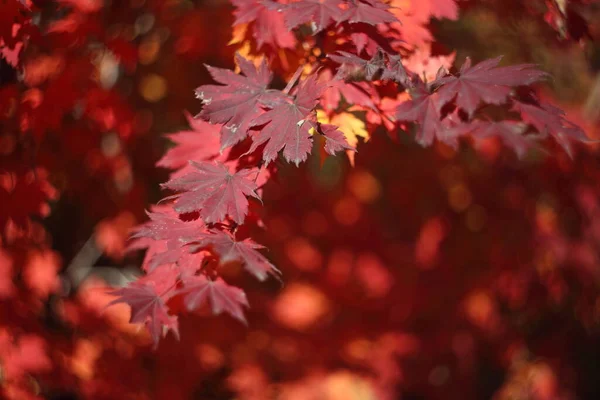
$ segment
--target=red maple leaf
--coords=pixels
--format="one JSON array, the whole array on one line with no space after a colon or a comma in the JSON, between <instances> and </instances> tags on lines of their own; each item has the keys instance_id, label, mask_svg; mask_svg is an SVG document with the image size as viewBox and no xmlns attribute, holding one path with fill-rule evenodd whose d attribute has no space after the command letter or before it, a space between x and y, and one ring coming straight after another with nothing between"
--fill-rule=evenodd
<instances>
[{"instance_id":1,"label":"red maple leaf","mask_svg":"<svg viewBox=\"0 0 600 400\"><path fill-rule=\"evenodd\" d=\"M532 137L523 135L526 129L526 125L519 121L504 120L506 121L475 121L471 123L473 130L470 134L476 139L484 139L490 137L499 137L505 146L513 150L519 158L523 158L527 153L536 144Z\"/></svg>"},{"instance_id":2,"label":"red maple leaf","mask_svg":"<svg viewBox=\"0 0 600 400\"><path fill-rule=\"evenodd\" d=\"M511 87L528 85L540 80L548 75L547 73L537 70L533 64L522 64L505 67L497 67L502 57L498 57L481 62L472 68L470 58L466 59L459 72L459 76L446 76L436 80L435 85L442 85L438 90L439 100L438 104L440 108L456 98L456 105L472 116L480 102L492 104L503 104L511 91Z\"/></svg>"},{"instance_id":3,"label":"red maple leaf","mask_svg":"<svg viewBox=\"0 0 600 400\"><path fill-rule=\"evenodd\" d=\"M386 4L378 0L351 0L347 2L348 8L338 17L337 21L340 22L346 21L352 23L364 23L374 25L381 23L390 23L398 21L396 17L388 11L390 7Z\"/></svg>"},{"instance_id":4,"label":"red maple leaf","mask_svg":"<svg viewBox=\"0 0 600 400\"><path fill-rule=\"evenodd\" d=\"M396 82L406 87L410 86L409 74L406 70L399 55L388 55L389 62L388 63L383 71L381 79L384 80L391 80Z\"/></svg>"},{"instance_id":5,"label":"red maple leaf","mask_svg":"<svg viewBox=\"0 0 600 400\"><path fill-rule=\"evenodd\" d=\"M476 142L482 140L493 137L499 138L505 146L513 150L519 158L523 158L531 148L535 146L534 136L530 135L526 136L524 134L527 129L527 125L520 121L505 120L503 121L484 121L477 120L467 123L459 124L447 130L446 143L455 146L459 144L454 140L460 136L467 135L473 138Z\"/></svg>"},{"instance_id":6,"label":"red maple leaf","mask_svg":"<svg viewBox=\"0 0 600 400\"><path fill-rule=\"evenodd\" d=\"M167 250L167 240L156 240L146 237L140 237L130 241L127 246L126 252L131 252L139 250L146 250L142 263L141 268L144 271L149 272L153 269L152 266L152 261L156 254L159 254Z\"/></svg>"},{"instance_id":7,"label":"red maple leaf","mask_svg":"<svg viewBox=\"0 0 600 400\"><path fill-rule=\"evenodd\" d=\"M339 6L340 2L337 0L302 0L284 5L282 9L284 14L287 26L290 30L300 25L308 23L314 24L314 34L324 29L341 17L343 11Z\"/></svg>"},{"instance_id":8,"label":"red maple leaf","mask_svg":"<svg viewBox=\"0 0 600 400\"><path fill-rule=\"evenodd\" d=\"M170 140L175 143L174 147L170 148L155 165L171 169L176 169L184 167L188 165L189 160L199 160L203 161L211 159L215 157L219 154L220 140L219 132L222 126L208 123L199 119L194 119L187 111L185 115L189 124L192 129L167 135Z\"/></svg>"},{"instance_id":9,"label":"red maple leaf","mask_svg":"<svg viewBox=\"0 0 600 400\"><path fill-rule=\"evenodd\" d=\"M202 85L196 91L197 97L202 100L204 106L199 116L208 122L224 124L221 129L221 149L231 146L246 138L252 120L262 113L260 106L262 100L266 98L275 91L267 91L267 85L271 82L272 75L265 61L257 68L248 60L236 53L236 59L241 71L245 75L239 75L229 70L207 66L210 73L214 80L223 85Z\"/></svg>"},{"instance_id":10,"label":"red maple leaf","mask_svg":"<svg viewBox=\"0 0 600 400\"><path fill-rule=\"evenodd\" d=\"M575 124L567 120L563 111L549 104L541 103L539 107L537 106L515 101L513 107L514 110L520 113L523 120L537 129L539 133L551 135L572 159L573 155L571 140L586 142L590 141L583 130Z\"/></svg>"},{"instance_id":11,"label":"red maple leaf","mask_svg":"<svg viewBox=\"0 0 600 400\"><path fill-rule=\"evenodd\" d=\"M263 151L263 159L267 164L275 159L279 151L283 149L283 155L286 160L298 164L306 160L311 150L312 142L309 130L313 124L308 120L309 115L316 106L325 86L317 81L316 74L300 83L294 96L282 96L278 102L269 110L252 121L252 126L257 127L264 125L257 134L252 137L253 141L249 153L253 152L261 145L268 142Z\"/></svg>"},{"instance_id":12,"label":"red maple leaf","mask_svg":"<svg viewBox=\"0 0 600 400\"><path fill-rule=\"evenodd\" d=\"M186 264L183 269L188 270L190 266L186 263L192 262L195 256L190 258L189 248L185 246L190 242L196 240L196 238L206 232L204 222L200 219L189 221L184 221L179 218L176 213L164 213L157 212L148 214L151 220L140 226L132 236L133 239L137 239L137 243L130 245L130 249L138 248L148 248L144 262L144 269L149 272L162 265L178 263L176 264L181 267L181 261ZM151 242L145 241L142 239L151 239Z\"/></svg>"},{"instance_id":13,"label":"red maple leaf","mask_svg":"<svg viewBox=\"0 0 600 400\"><path fill-rule=\"evenodd\" d=\"M397 52L392 46L392 44L387 36L387 32L392 32L389 28L388 24L374 25L366 23L352 23L344 22L340 28L340 31L349 34L349 38L356 48L356 54L360 54L364 51L367 55L373 56L378 52L383 50L385 52L389 54L393 54ZM383 33L386 33L385 37Z\"/></svg>"},{"instance_id":14,"label":"red maple leaf","mask_svg":"<svg viewBox=\"0 0 600 400\"><path fill-rule=\"evenodd\" d=\"M189 254L189 249L185 248L186 244L194 240L200 235L205 232L205 225L201 219L186 221L181 220L172 209L166 212L160 211L147 213L151 220L137 227L131 238L136 240L129 245L129 250L148 248L144 262L143 267L148 273L161 265L177 263Z\"/></svg>"},{"instance_id":15,"label":"red maple leaf","mask_svg":"<svg viewBox=\"0 0 600 400\"><path fill-rule=\"evenodd\" d=\"M218 260L214 259L214 257L210 256L208 252L204 251L194 252L189 252L189 247L187 247L187 251L183 253L176 263L179 270L180 277L181 281L193 276L196 276L198 272L206 268L212 263L216 263Z\"/></svg>"},{"instance_id":16,"label":"red maple leaf","mask_svg":"<svg viewBox=\"0 0 600 400\"><path fill-rule=\"evenodd\" d=\"M226 312L243 323L246 323L243 308L249 306L245 293L242 289L229 285L219 277L215 281L207 279L204 275L187 277L183 282L183 288L179 290L179 293L185 293L184 302L189 311L194 310L210 302L212 313L216 315Z\"/></svg>"},{"instance_id":17,"label":"red maple leaf","mask_svg":"<svg viewBox=\"0 0 600 400\"><path fill-rule=\"evenodd\" d=\"M325 144L324 149L328 154L333 155L337 152L345 150L356 150L351 146L349 145L344 135L336 126L328 124L321 124L320 127L322 133L326 140Z\"/></svg>"},{"instance_id":18,"label":"red maple leaf","mask_svg":"<svg viewBox=\"0 0 600 400\"><path fill-rule=\"evenodd\" d=\"M257 184L247 177L258 172L254 169L243 169L231 175L228 167L221 163L213 163L205 162L199 163L191 161L190 164L194 167L194 171L181 177L169 181L162 186L177 191L184 191L179 196L174 208L178 212L183 213L195 211L200 211L200 215L206 223L213 223L223 221L228 214L237 224L242 224L248 212L248 202L246 195L261 199L256 192Z\"/></svg>"},{"instance_id":19,"label":"red maple leaf","mask_svg":"<svg viewBox=\"0 0 600 400\"><path fill-rule=\"evenodd\" d=\"M130 323L141 323L145 324L156 346L161 336L164 336L163 331L163 325L167 330L172 330L177 337L179 337L177 317L169 315L166 301L176 294L175 287L177 274L175 270L169 267L164 267L155 270L150 274L132 283L127 286L110 292L113 295L118 296L118 298L110 302L107 307L115 304L122 303L128 304L131 308L131 312Z\"/></svg>"},{"instance_id":20,"label":"red maple leaf","mask_svg":"<svg viewBox=\"0 0 600 400\"><path fill-rule=\"evenodd\" d=\"M266 279L268 274L275 275L281 272L272 264L268 260L264 255L256 250L265 248L250 239L246 239L242 241L236 241L234 237L226 232L218 231L210 231L195 242L196 248L192 248L192 252L201 248L211 248L219 257L222 264L234 261L239 261L243 263L246 269L258 279L262 281Z\"/></svg>"},{"instance_id":21,"label":"red maple leaf","mask_svg":"<svg viewBox=\"0 0 600 400\"><path fill-rule=\"evenodd\" d=\"M188 248L183 248L190 240L195 240L198 235L205 231L204 224L201 219L186 221L181 220L178 215L173 209L171 204L152 207L153 212L148 212L150 220L135 228L131 236L131 240L127 247L127 251L147 249L141 268L147 272L151 272L160 265L169 264L178 262L180 257L185 257L188 253Z\"/></svg>"},{"instance_id":22,"label":"red maple leaf","mask_svg":"<svg viewBox=\"0 0 600 400\"><path fill-rule=\"evenodd\" d=\"M326 83L327 87L323 93L320 100L321 106L327 111L332 111L338 108L342 95L345 101L353 105L359 105L376 111L375 102L379 102L379 97L377 91L368 82L344 82L343 80L333 79L331 70L325 69L319 77L322 82Z\"/></svg>"},{"instance_id":23,"label":"red maple leaf","mask_svg":"<svg viewBox=\"0 0 600 400\"><path fill-rule=\"evenodd\" d=\"M365 78L369 81L373 80L377 77L379 73L383 71L385 67L385 63L382 52L377 52L371 59L366 60L348 52L338 51L338 54L334 54L328 55L329 58L341 65L335 77L347 80L352 80L355 78L360 81Z\"/></svg>"},{"instance_id":24,"label":"red maple leaf","mask_svg":"<svg viewBox=\"0 0 600 400\"><path fill-rule=\"evenodd\" d=\"M233 5L237 8L234 12L236 19L233 26L245 23L253 23L253 35L256 40L259 50L265 43L276 49L283 48L294 49L296 42L295 37L291 31L286 28L283 14L277 11L278 5L268 1L246 0L232 0Z\"/></svg>"},{"instance_id":25,"label":"red maple leaf","mask_svg":"<svg viewBox=\"0 0 600 400\"><path fill-rule=\"evenodd\" d=\"M396 108L396 119L402 121L415 122L420 126L415 138L418 143L424 146L428 146L433 142L434 138L443 139L445 134L444 133L445 128L441 122L441 118L439 102L439 97L437 93L431 94L424 83L419 78L417 82L411 90L412 99L402 103Z\"/></svg>"},{"instance_id":26,"label":"red maple leaf","mask_svg":"<svg viewBox=\"0 0 600 400\"><path fill-rule=\"evenodd\" d=\"M175 240L184 243L195 238L200 233L205 231L203 222L200 218L192 221L182 221L175 212L168 212L160 210L153 212L146 212L150 220L139 226L132 235L131 238L138 238L147 237L156 240Z\"/></svg>"},{"instance_id":27,"label":"red maple leaf","mask_svg":"<svg viewBox=\"0 0 600 400\"><path fill-rule=\"evenodd\" d=\"M167 251L167 240L155 240L145 237L143 238L138 238L130 242L127 247L127 252L132 252L138 250L146 250L142 263L141 268L144 271L148 273L152 271L157 265L153 262L155 257L159 254Z\"/></svg>"},{"instance_id":28,"label":"red maple leaf","mask_svg":"<svg viewBox=\"0 0 600 400\"><path fill-rule=\"evenodd\" d=\"M188 251L184 246L184 244L174 240L164 242L166 245L166 250L154 253L149 261L147 268L147 272L151 272L155 271L159 267L165 265L172 265L177 263Z\"/></svg>"}]
</instances>

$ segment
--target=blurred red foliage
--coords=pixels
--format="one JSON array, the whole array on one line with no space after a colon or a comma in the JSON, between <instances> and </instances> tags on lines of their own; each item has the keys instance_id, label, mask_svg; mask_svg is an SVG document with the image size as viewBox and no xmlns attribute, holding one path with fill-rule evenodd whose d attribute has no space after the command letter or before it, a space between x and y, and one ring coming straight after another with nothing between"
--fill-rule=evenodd
<instances>
[{"instance_id":1,"label":"blurred red foliage","mask_svg":"<svg viewBox=\"0 0 600 400\"><path fill-rule=\"evenodd\" d=\"M491 1L487 0L364 0L332 2L255 1L199 2L180 0L6 0L0 2L0 382L0 397L10 399L343 399L600 399L597 359L600 355L600 195L596 145L566 142L564 135L584 139L573 123L598 139L600 3L592 0ZM272 83L256 104L261 106L232 143L222 139L239 118L207 117L225 128L191 117L201 106L192 89L214 83L202 64L219 65L231 81L241 79L224 68L246 73L263 61L273 73ZM455 68L468 56L478 62L505 54L503 65L533 63L554 76L550 84L508 89L542 76L498 77L499 96L474 95L463 87L456 99L443 85L469 80ZM187 161L222 163L229 171L218 178L228 183L214 195L227 200L226 206L198 191L180 216L173 209L172 199L150 208L152 221L133 229L135 240L126 242L134 226L147 219L143 210L159 200L159 181L181 189L194 171ZM296 115L290 104L305 111L296 131L309 135L302 152L291 153L292 136L282 146L272 126L267 138L256 138L263 125L286 125L285 115ZM400 104L420 105L430 98L439 122ZM417 146L412 135L438 137L429 149ZM234 176L248 172L243 191L229 190ZM325 57L340 50L352 53L340 66ZM286 160L297 162L312 152L298 168L276 155L282 147ZM545 137L550 135L573 154L571 158ZM560 105L566 114L538 106L550 103ZM513 109L494 104L516 98ZM226 94L229 86L217 86L213 96ZM509 119L508 125L487 126L488 122ZM356 147L332 158L330 152ZM482 121L468 126L472 113ZM319 81L307 79L317 69Z\"/></svg>"}]
</instances>

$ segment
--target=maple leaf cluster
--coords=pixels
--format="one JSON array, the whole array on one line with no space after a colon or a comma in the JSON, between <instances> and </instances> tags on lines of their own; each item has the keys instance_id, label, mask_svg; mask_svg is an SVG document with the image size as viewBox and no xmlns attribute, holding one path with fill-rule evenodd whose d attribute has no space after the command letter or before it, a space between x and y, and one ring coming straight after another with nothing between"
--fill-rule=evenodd
<instances>
[{"instance_id":1,"label":"maple leaf cluster","mask_svg":"<svg viewBox=\"0 0 600 400\"><path fill-rule=\"evenodd\" d=\"M163 187L178 193L168 197L166 201L174 200L172 205L162 206L149 214L151 220L140 228L133 236L139 240L132 245L136 248L146 248L151 256L144 265L147 274L143 279L115 292L119 297L114 303L124 302L132 306L132 322L145 322L157 343L163 325L177 332L176 317L168 314L167 300L175 296L181 295L188 310L192 311L209 305L216 315L224 311L245 322L242 309L248 305L244 292L218 277L218 269L229 263L239 262L260 281L271 275L277 276L279 272L258 249L262 247L249 238L240 241L235 235L249 214L249 197L260 201L258 182L264 181L269 173L268 167L281 150L285 159L297 164L306 160L312 148L311 129L322 131L314 112L319 95L325 89L315 76L305 79L292 90L288 87L283 90L267 89L272 75L264 62L257 67L239 55L237 59L243 76L227 70L209 67L212 78L225 86L211 85L200 86L196 93L205 105L200 115L206 122L190 120L196 135L206 135L207 141L195 138L200 147L191 153L195 158L188 160L188 153L175 148L158 163L167 166L182 166ZM243 143L250 135L252 139L246 154L256 153L261 146L262 154L258 160L260 168L243 168L239 159L230 157L231 148ZM328 125L322 132L328 142L325 148L331 153L349 146L333 126ZM187 146L183 141L189 132L182 132L171 137L181 147ZM156 288L154 282L171 282L168 287ZM180 215L193 215L190 220L181 220ZM332 146L330 137L337 141Z\"/></svg>"},{"instance_id":2,"label":"maple leaf cluster","mask_svg":"<svg viewBox=\"0 0 600 400\"><path fill-rule=\"evenodd\" d=\"M469 138L477 142L494 136L522 157L549 135L572 157L572 141L588 141L582 129L566 119L562 111L538 99L531 85L549 77L531 64L500 66L501 56L473 65L468 58L457 72L450 64L453 57L439 60L437 72L425 66L423 60L405 62L415 55L417 44L430 50L428 37L421 37L413 44L405 44L400 11L381 0L305 0L281 3L272 1L234 0L234 44L244 43L235 57L237 72L212 66L205 67L216 84L203 85L196 89L196 96L203 104L196 118L187 117L193 130L170 135L176 145L158 162L159 166L176 169L171 179L161 186L175 193L163 200L164 204L149 213L150 220L135 232L133 248L147 248L147 255L143 267L147 274L140 280L113 293L119 297L112 303L126 303L132 307L131 321L146 324L155 342L170 329L178 334L177 313L167 303L181 296L188 311L210 307L215 315L224 311L244 322L243 309L249 306L242 289L227 284L219 275L232 263L237 263L261 281L279 272L260 251L261 247L250 238L248 224L261 226L260 215L254 211L261 200L260 186L276 173L279 157L298 166L316 149L321 158L344 150L352 163L358 136L369 140L369 133L380 127L396 140L401 130L414 134L415 141L424 146L431 146L436 140L456 148L461 138ZM431 8L403 11L415 24L424 23L431 17L456 19L457 9L454 1L430 2ZM270 64L283 70L283 83L275 84Z\"/></svg>"},{"instance_id":3,"label":"maple leaf cluster","mask_svg":"<svg viewBox=\"0 0 600 400\"><path fill-rule=\"evenodd\" d=\"M589 45L593 1L317 0L234 0L232 46L218 46L231 10L223 6L204 7L183 1L105 2L98 0L0 0L0 303L0 397L19 400L81 395L86 398L186 398L190 396L254 399L272 393L281 398L393 398L414 392L433 398L512 398L516 392L551 398L570 398L573 371L585 370L570 353L594 356L593 331L598 328L598 194L594 152L575 143L588 141L580 120L573 122L536 86L553 78L533 64L508 65L490 52L465 51L472 41L446 50L438 33L463 14L481 6L500 21L512 13L550 25L546 33ZM158 149L144 134L163 130L182 107L175 91L197 77L199 58L218 65L203 69L205 83L195 90L199 114L185 113L189 129L166 135L172 144L156 164L171 171L162 187L168 195L146 214L150 220L134 228L152 191ZM130 273L134 250L145 250L141 277ZM505 371L503 384L490 382L485 367ZM564 150L541 157L548 137ZM186 314L226 316L209 321L182 317ZM261 282L245 286L244 274ZM155 348L168 331L179 341L168 339ZM470 57L454 67L457 54ZM484 383L486 394L470 383ZM245 319L252 305L251 324Z\"/></svg>"}]
</instances>

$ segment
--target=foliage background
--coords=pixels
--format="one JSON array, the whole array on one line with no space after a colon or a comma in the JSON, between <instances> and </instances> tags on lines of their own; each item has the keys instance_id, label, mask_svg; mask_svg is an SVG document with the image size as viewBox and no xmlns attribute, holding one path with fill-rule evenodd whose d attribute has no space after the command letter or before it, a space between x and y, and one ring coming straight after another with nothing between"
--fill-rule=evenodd
<instances>
[{"instance_id":1,"label":"foliage background","mask_svg":"<svg viewBox=\"0 0 600 400\"><path fill-rule=\"evenodd\" d=\"M124 252L129 228L145 220L144 209L160 199L159 183L165 181L169 172L154 165L169 146L163 134L189 129L182 110L200 111L192 89L210 81L203 63L232 68L231 7L223 1L135 0L113 3L64 1L87 19L78 26L89 28L59 35L24 53L39 64L24 66L27 87L38 87L51 104L27 135L17 134L8 111L1 130L2 168L37 189L20 194L14 206L3 197L3 232L0 254L0 383L5 398L334 399L600 399L597 361L600 357L599 170L596 146L578 147L574 161L558 150L548 154L537 152L521 161L494 141L456 151L440 144L424 150L406 136L395 142L379 131L359 146L353 169L345 158L312 159L298 169L282 164L277 178L265 187L263 216L267 229L257 238L270 249L268 257L282 270L285 284L254 282L237 270L228 277L245 288L251 304L247 328L227 316L189 315L181 318L181 341L169 336L152 352L146 331L128 324L129 310L125 305L106 308L106 286L122 285L136 274L142 255ZM600 113L600 54L598 25L589 24L590 37L564 38L543 19L543 13L524 14L518 1L463 1L458 21L432 20L429 28L435 36L433 55L455 53L457 61L469 56L477 61L503 54L507 63L534 62L555 78L541 90L595 137ZM49 201L36 218L15 224L15 213L41 191ZM1 62L2 101L10 102L9 86L21 81L6 57ZM51 125L52 117L84 97L82 114ZM51 24L56 11L52 2L39 2L40 16ZM588 21L600 21L599 8L592 6L581 16ZM79 94L74 76L94 81ZM7 193L16 193L12 180L4 173L2 183ZM112 51L97 50L96 39ZM17 84L30 98L36 95Z\"/></svg>"}]
</instances>

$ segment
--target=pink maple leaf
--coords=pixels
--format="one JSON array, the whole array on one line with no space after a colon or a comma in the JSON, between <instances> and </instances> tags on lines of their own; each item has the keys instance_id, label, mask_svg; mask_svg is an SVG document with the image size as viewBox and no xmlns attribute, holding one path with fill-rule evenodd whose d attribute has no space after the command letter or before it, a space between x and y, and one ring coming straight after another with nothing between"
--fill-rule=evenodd
<instances>
[{"instance_id":1,"label":"pink maple leaf","mask_svg":"<svg viewBox=\"0 0 600 400\"><path fill-rule=\"evenodd\" d=\"M138 227L130 238L138 238L147 237L156 240L176 240L184 243L195 238L199 234L205 231L203 222L199 219L191 221L182 221L175 212L167 212L159 209L159 211L147 212L147 216L151 219Z\"/></svg>"},{"instance_id":2,"label":"pink maple leaf","mask_svg":"<svg viewBox=\"0 0 600 400\"><path fill-rule=\"evenodd\" d=\"M243 323L246 323L243 307L250 307L245 294L242 289L229 285L221 278L217 278L214 281L207 279L204 275L187 277L183 282L183 288L178 292L185 293L184 302L189 311L195 310L204 305L210 303L212 314L217 315L226 312Z\"/></svg>"},{"instance_id":3,"label":"pink maple leaf","mask_svg":"<svg viewBox=\"0 0 600 400\"><path fill-rule=\"evenodd\" d=\"M283 48L294 49L296 42L295 37L291 31L286 28L283 14L277 11L272 3L268 1L246 0L232 0L233 5L236 7L234 14L236 18L234 25L246 23L253 23L253 35L256 40L259 50L265 43L274 48Z\"/></svg>"},{"instance_id":4,"label":"pink maple leaf","mask_svg":"<svg viewBox=\"0 0 600 400\"><path fill-rule=\"evenodd\" d=\"M281 273L276 267L268 261L266 257L256 250L264 248L264 246L258 244L250 239L246 239L242 241L236 241L232 235L221 231L211 231L201 237L196 243L196 249L192 247L192 251L202 248L211 248L219 257L222 264L234 261L239 261L243 263L246 269L258 279L262 281L266 279L268 274L275 275Z\"/></svg>"},{"instance_id":5,"label":"pink maple leaf","mask_svg":"<svg viewBox=\"0 0 600 400\"><path fill-rule=\"evenodd\" d=\"M390 23L398 21L396 17L388 11L390 7L386 4L378 0L351 0L347 2L348 7L336 21L341 22L346 21L352 23L364 23L374 25L381 23Z\"/></svg>"},{"instance_id":6,"label":"pink maple leaf","mask_svg":"<svg viewBox=\"0 0 600 400\"><path fill-rule=\"evenodd\" d=\"M189 247L187 247L187 251L182 253L179 259L176 261L178 269L179 269L180 277L183 280L195 275L206 266L208 260L207 258L208 252L205 251L189 252Z\"/></svg>"},{"instance_id":7,"label":"pink maple leaf","mask_svg":"<svg viewBox=\"0 0 600 400\"><path fill-rule=\"evenodd\" d=\"M134 228L127 251L147 249L141 269L149 273L153 271L159 266L167 264L177 264L178 269L181 276L193 275L200 269L205 253L191 253L188 244L207 232L204 222L200 218L193 220L182 220L173 209L171 204L152 207L153 212L147 212L150 220Z\"/></svg>"},{"instance_id":8,"label":"pink maple leaf","mask_svg":"<svg viewBox=\"0 0 600 400\"><path fill-rule=\"evenodd\" d=\"M308 23L314 24L314 34L324 29L341 17L343 11L339 6L340 2L337 0L301 0L303 1L292 2L282 7L288 29L293 29L300 25Z\"/></svg>"},{"instance_id":9,"label":"pink maple leaf","mask_svg":"<svg viewBox=\"0 0 600 400\"><path fill-rule=\"evenodd\" d=\"M124 287L109 293L119 297L111 302L106 307L123 302L131 307L131 312L130 323L144 323L152 337L155 348L163 333L163 325L167 328L166 332L171 329L177 337L179 337L177 317L169 315L166 301L177 293L175 291L175 286L177 274L175 270L169 267L163 267L140 279Z\"/></svg>"},{"instance_id":10,"label":"pink maple leaf","mask_svg":"<svg viewBox=\"0 0 600 400\"><path fill-rule=\"evenodd\" d=\"M354 147L350 146L345 138L344 133L339 130L336 126L327 124L321 124L320 127L322 133L326 140L325 144L324 149L328 154L333 155L337 152L345 150L355 150Z\"/></svg>"},{"instance_id":11,"label":"pink maple leaf","mask_svg":"<svg viewBox=\"0 0 600 400\"><path fill-rule=\"evenodd\" d=\"M155 239L160 236L153 232L155 228L150 225L160 223L160 217L156 217L157 221L151 216L151 220L144 223L133 228L131 234L129 242L127 245L126 252L132 252L138 250L146 250L142 266L143 271L150 272L153 268L152 261L156 254L167 251L167 240L163 239ZM175 219L179 220L178 216L173 209L171 204L164 204L160 205L152 205L150 214L162 214L167 215ZM165 231L168 232L170 228L166 227ZM158 228L159 232L162 230L162 228Z\"/></svg>"},{"instance_id":12,"label":"pink maple leaf","mask_svg":"<svg viewBox=\"0 0 600 400\"><path fill-rule=\"evenodd\" d=\"M196 239L200 235L205 232L205 227L204 223L200 218L192 221L182 221L170 206L164 212L162 208L154 212L147 212L150 220L141 225L136 228L131 237L134 241L129 246L129 250L148 248L143 265L143 269L149 272L162 265L177 263L183 257L187 255L188 249L183 246Z\"/></svg>"},{"instance_id":13,"label":"pink maple leaf","mask_svg":"<svg viewBox=\"0 0 600 400\"><path fill-rule=\"evenodd\" d=\"M236 60L243 75L236 74L232 71L214 67L206 66L214 80L223 85L204 85L197 88L196 93L197 97L201 99L204 105L199 117L213 124L218 123L223 124L221 131L221 149L232 146L245 138L251 125L252 120L262 113L260 105L262 100L266 99L278 91L268 91L267 87L271 80L272 75L265 61L260 64L258 68L250 61L236 53Z\"/></svg>"},{"instance_id":14,"label":"pink maple leaf","mask_svg":"<svg viewBox=\"0 0 600 400\"><path fill-rule=\"evenodd\" d=\"M375 102L379 102L379 96L373 85L366 82L345 82L342 80L334 79L331 70L325 68L318 78L328 86L323 93L320 100L321 106L327 111L332 111L337 109L342 96L348 103L365 107L376 111Z\"/></svg>"},{"instance_id":15,"label":"pink maple leaf","mask_svg":"<svg viewBox=\"0 0 600 400\"><path fill-rule=\"evenodd\" d=\"M418 143L424 146L430 145L436 137L440 139L444 137L444 132L445 128L441 122L441 118L439 102L439 97L437 93L431 94L424 83L419 79L415 85L411 92L412 99L402 103L396 108L396 120L403 121L414 122L418 124L419 128L415 138Z\"/></svg>"},{"instance_id":16,"label":"pink maple leaf","mask_svg":"<svg viewBox=\"0 0 600 400\"><path fill-rule=\"evenodd\" d=\"M536 144L532 136L523 136L526 129L526 125L519 121L504 120L506 121L476 121L472 122L473 130L471 134L476 140L484 139L490 137L498 137L507 148L513 149L519 158L523 158L527 153Z\"/></svg>"},{"instance_id":17,"label":"pink maple leaf","mask_svg":"<svg viewBox=\"0 0 600 400\"><path fill-rule=\"evenodd\" d=\"M260 199L259 195L256 193L257 185L249 176L257 173L256 169L243 169L231 175L228 167L221 163L197 162L189 161L195 170L179 178L173 179L162 185L172 190L184 192L177 195L178 199L174 207L175 211L182 213L200 211L200 215L206 223L213 223L223 221L228 214L237 224L242 224L248 212L248 201L246 196L251 196Z\"/></svg>"},{"instance_id":18,"label":"pink maple leaf","mask_svg":"<svg viewBox=\"0 0 600 400\"><path fill-rule=\"evenodd\" d=\"M316 74L300 83L294 95L282 97L279 101L274 103L271 109L258 117L252 122L252 126L257 127L264 125L257 134L252 137L253 141L249 153L255 151L260 145L267 143L263 151L263 160L267 164L275 159L279 151L283 149L283 155L286 160L298 164L306 160L311 150L312 142L309 130L312 126L309 115L316 106L325 86L317 81Z\"/></svg>"},{"instance_id":19,"label":"pink maple leaf","mask_svg":"<svg viewBox=\"0 0 600 400\"><path fill-rule=\"evenodd\" d=\"M185 116L192 130L182 131L167 135L167 137L176 145L167 151L161 159L157 162L157 166L173 169L178 169L188 165L189 160L208 160L214 158L219 155L220 149L220 137L219 133L221 126L208 123L199 119L195 119L186 111Z\"/></svg>"},{"instance_id":20,"label":"pink maple leaf","mask_svg":"<svg viewBox=\"0 0 600 400\"><path fill-rule=\"evenodd\" d=\"M366 60L348 52L338 51L338 54L332 54L327 57L340 64L341 64L335 77L347 80L352 80L357 74L360 81L363 76L368 80L374 80L378 74L384 70L385 66L385 62L383 57L383 53L377 52L371 59Z\"/></svg>"},{"instance_id":21,"label":"pink maple leaf","mask_svg":"<svg viewBox=\"0 0 600 400\"><path fill-rule=\"evenodd\" d=\"M535 144L535 137L531 135L525 136L524 134L527 130L527 125L520 121L505 120L503 121L486 121L477 120L467 123L458 123L453 127L448 129L446 136L446 143L453 146L458 146L456 140L459 136L468 135L474 139L476 143L492 137L496 137L500 139L504 145L514 151L519 158L523 158L527 153Z\"/></svg>"},{"instance_id":22,"label":"pink maple leaf","mask_svg":"<svg viewBox=\"0 0 600 400\"><path fill-rule=\"evenodd\" d=\"M158 267L165 265L176 265L181 268L182 263L185 264L185 270L189 270L189 266L186 259L190 254L190 248L183 242L175 240L164 241L164 246L153 253L147 264L147 272L153 272Z\"/></svg>"},{"instance_id":23,"label":"pink maple leaf","mask_svg":"<svg viewBox=\"0 0 600 400\"><path fill-rule=\"evenodd\" d=\"M537 106L515 101L512 109L519 112L523 121L531 125L541 133L551 135L572 159L573 153L571 142L573 140L581 142L589 142L590 140L586 135L583 129L565 118L565 113L561 110L548 104L543 103Z\"/></svg>"},{"instance_id":24,"label":"pink maple leaf","mask_svg":"<svg viewBox=\"0 0 600 400\"><path fill-rule=\"evenodd\" d=\"M392 80L406 87L410 86L409 75L405 68L399 55L388 55L388 59L389 61L385 67L382 74L382 80Z\"/></svg>"}]
</instances>

